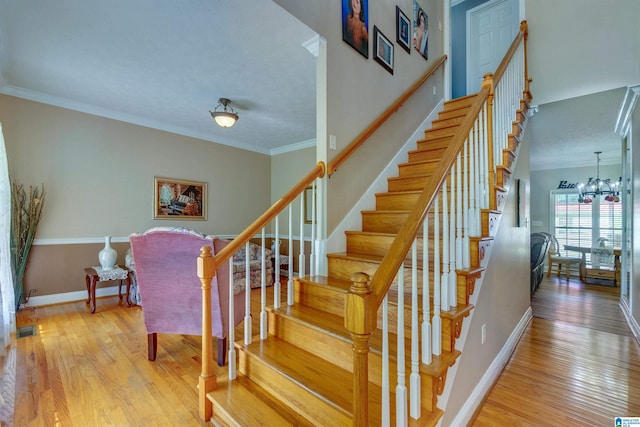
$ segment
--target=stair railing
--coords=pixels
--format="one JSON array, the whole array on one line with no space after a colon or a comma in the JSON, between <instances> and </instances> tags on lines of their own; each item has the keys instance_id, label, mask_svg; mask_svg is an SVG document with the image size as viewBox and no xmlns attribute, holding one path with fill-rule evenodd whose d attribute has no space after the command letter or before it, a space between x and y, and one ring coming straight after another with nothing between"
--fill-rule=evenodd
<instances>
[{"instance_id":1,"label":"stair railing","mask_svg":"<svg viewBox=\"0 0 640 427\"><path fill-rule=\"evenodd\" d=\"M514 120L515 114L521 114L530 97L526 67L526 47L527 25L523 22L519 32L494 75L486 75L481 89L458 128L436 169L426 183L417 201L373 276L355 272L351 289L345 298L345 326L353 338L353 364L354 377L353 414L354 426L369 426L368 391L368 356L369 338L377 326L377 311L382 304L384 313L388 312L387 302L392 284L397 283L397 379L395 409L396 425L407 425L407 413L413 418L420 418L422 405L435 411L437 394L442 394L445 378L438 378L433 385L433 398L431 402L423 402L420 396L420 376L414 374L416 348L422 347L422 363L428 364L444 350L455 352L455 339L460 331L449 325L450 340L442 343L444 312L457 305L457 271L481 266L486 246L482 241L481 215L484 210L501 208L500 201L492 194L508 186L508 166L504 166L505 151L512 151L509 142L521 130ZM416 246L422 246L422 268L423 324L418 325L417 276L414 272L420 260ZM404 328L411 329L411 361L412 371L408 395L405 383ZM405 265L408 261L411 266L411 321L405 325L404 288ZM382 384L382 419L387 421L394 406L390 397L390 384ZM384 349L385 337L389 332L388 319L383 319L383 365L388 362L389 349ZM433 283L433 317L430 312L430 283ZM422 325L422 342L414 333ZM382 373L387 372L385 380L390 381L388 367L382 366ZM497 176L496 165L500 165L502 175Z\"/></svg>"},{"instance_id":2,"label":"stair railing","mask_svg":"<svg viewBox=\"0 0 640 427\"><path fill-rule=\"evenodd\" d=\"M281 306L280 272L280 216L286 213L288 220L288 265L287 304L291 306L294 302L293 275L293 204L299 200L300 204L299 269L298 274L305 275L306 256L304 250L304 219L305 200L303 194L310 186L311 208L311 250L309 256L310 275L316 275L316 261L315 244L320 222L316 215L323 212L322 206L316 206L316 194L320 185L320 179L327 174L331 174L395 113L436 71L446 61L446 56L442 56L409 88L350 144L326 165L322 161L287 193L233 240L221 251L214 255L209 247L203 248L197 262L197 271L202 284L203 296L203 309L202 370L199 381L199 407L201 419L207 420L211 417L212 407L205 394L216 388L216 379L213 372L213 346L211 332L211 283L216 272L226 261L229 266L229 284L217 284L229 287L229 295L233 295L234 284L233 275L233 255L243 247L248 255L250 242L259 232L261 248L266 248L266 229L271 223L274 230L274 286L273 304L276 309ZM252 339L251 312L250 262L247 255L245 269L245 301L244 342L249 345ZM236 365L233 297L229 299L228 364L229 379L236 379ZM264 251L261 255L261 296L260 319L260 339L267 339L266 285L266 257Z\"/></svg>"}]
</instances>

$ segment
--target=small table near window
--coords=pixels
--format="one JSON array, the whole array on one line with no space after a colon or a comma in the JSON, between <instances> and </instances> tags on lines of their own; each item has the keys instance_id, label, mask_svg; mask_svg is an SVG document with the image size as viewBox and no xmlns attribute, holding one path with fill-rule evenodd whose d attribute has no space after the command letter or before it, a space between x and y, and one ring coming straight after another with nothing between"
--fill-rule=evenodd
<instances>
[{"instance_id":1,"label":"small table near window","mask_svg":"<svg viewBox=\"0 0 640 427\"><path fill-rule=\"evenodd\" d=\"M586 254L591 252L592 247L585 247L568 245L564 245L564 250L571 251L581 252L582 256L582 261L580 269L580 278L583 282L587 279L594 279L613 280L615 286L620 285L621 273L621 264L620 260L621 252L621 248L613 248L614 260L613 269L599 268L591 268L587 266L586 259Z\"/></svg>"},{"instance_id":2,"label":"small table near window","mask_svg":"<svg viewBox=\"0 0 640 427\"><path fill-rule=\"evenodd\" d=\"M289 256L287 255L282 255L282 253L279 257L280 275L281 278L282 276L282 272L284 271L288 271L289 267ZM275 284L276 268L276 259L273 255L271 258L272 267L273 271L273 281Z\"/></svg>"},{"instance_id":3,"label":"small table near window","mask_svg":"<svg viewBox=\"0 0 640 427\"><path fill-rule=\"evenodd\" d=\"M131 282L130 271L126 266L116 266L109 270L105 270L100 267L89 267L84 269L86 275L85 279L88 295L87 304L91 304L91 314L95 313L96 309L96 303L95 290L97 282L106 281L119 280L119 297L122 301L122 290L123 280L126 280L126 289L125 300L127 307L131 307L129 296Z\"/></svg>"}]
</instances>

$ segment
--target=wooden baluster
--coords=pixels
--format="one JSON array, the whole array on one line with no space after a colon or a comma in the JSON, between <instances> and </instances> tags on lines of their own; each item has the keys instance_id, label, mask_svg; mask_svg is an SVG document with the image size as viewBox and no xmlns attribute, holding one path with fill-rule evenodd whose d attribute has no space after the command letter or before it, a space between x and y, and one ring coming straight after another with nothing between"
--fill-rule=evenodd
<instances>
[{"instance_id":1,"label":"wooden baluster","mask_svg":"<svg viewBox=\"0 0 640 427\"><path fill-rule=\"evenodd\" d=\"M251 273L250 266L250 241L247 241L245 245L245 307L244 330L244 341L246 345L251 344L252 340L251 304L251 290L250 277ZM233 289L232 287L229 295L230 301L233 300ZM233 318L230 318L230 324L233 324Z\"/></svg>"},{"instance_id":2,"label":"wooden baluster","mask_svg":"<svg viewBox=\"0 0 640 427\"><path fill-rule=\"evenodd\" d=\"M415 419L420 418L421 414L421 380L419 372L419 332L418 281L418 266L417 239L415 239L412 246L412 265L411 288L411 357L410 394L410 416Z\"/></svg>"},{"instance_id":3,"label":"wooden baluster","mask_svg":"<svg viewBox=\"0 0 640 427\"><path fill-rule=\"evenodd\" d=\"M288 269L287 292L287 304L290 306L294 304L293 269L293 233L292 229L293 207L293 203L289 203L289 225L288 254ZM275 259L279 265L279 257Z\"/></svg>"},{"instance_id":4,"label":"wooden baluster","mask_svg":"<svg viewBox=\"0 0 640 427\"><path fill-rule=\"evenodd\" d=\"M471 142L471 131L470 133L470 137L465 141L463 151L463 182L462 186L463 194L463 247L462 251L463 259L463 268L469 268L470 264L470 259L469 250L470 246L469 234L471 230L469 222L470 218L469 214L471 193L472 180L470 178L470 172L469 168L471 163L469 146Z\"/></svg>"},{"instance_id":5,"label":"wooden baluster","mask_svg":"<svg viewBox=\"0 0 640 427\"><path fill-rule=\"evenodd\" d=\"M423 223L423 291L423 311L422 334L422 362L429 365L432 361L431 340L432 333L430 308L431 304L430 299L429 264L429 238L428 225L429 221L428 216Z\"/></svg>"},{"instance_id":6,"label":"wooden baluster","mask_svg":"<svg viewBox=\"0 0 640 427\"><path fill-rule=\"evenodd\" d=\"M353 341L352 349L354 354L353 363L353 425L359 427L369 427L368 390L368 363L369 341L372 331L376 328L377 318L377 307L375 295L372 294L368 275L364 273L354 273L351 277L352 285L345 298L345 327L349 332Z\"/></svg>"},{"instance_id":7,"label":"wooden baluster","mask_svg":"<svg viewBox=\"0 0 640 427\"><path fill-rule=\"evenodd\" d=\"M274 270L274 308L276 309L280 308L281 304L280 276L279 255L280 250L279 227L279 219L277 214L275 220L275 241L273 257L274 257L274 265L272 266Z\"/></svg>"},{"instance_id":8,"label":"wooden baluster","mask_svg":"<svg viewBox=\"0 0 640 427\"><path fill-rule=\"evenodd\" d=\"M305 257L304 228L304 194L306 194L306 189L305 192L301 193L300 200L301 201L300 208L300 231L299 248L299 252L298 273L299 277L304 277L306 273L306 255Z\"/></svg>"},{"instance_id":9,"label":"wooden baluster","mask_svg":"<svg viewBox=\"0 0 640 427\"><path fill-rule=\"evenodd\" d=\"M456 290L457 278L455 270L456 266L456 238L455 234L456 222L456 195L455 174L456 167L455 164L451 167L450 178L451 193L450 202L449 237L448 235L449 245L449 270L447 296L447 304L448 309L452 306L456 306Z\"/></svg>"},{"instance_id":10,"label":"wooden baluster","mask_svg":"<svg viewBox=\"0 0 640 427\"><path fill-rule=\"evenodd\" d=\"M261 301L260 324L260 339L265 340L268 335L268 318L266 308L266 256L265 251L266 245L265 230L264 226L261 231L261 244L262 248L261 265Z\"/></svg>"},{"instance_id":11,"label":"wooden baluster","mask_svg":"<svg viewBox=\"0 0 640 427\"><path fill-rule=\"evenodd\" d=\"M441 299L440 304L442 310L447 311L449 308L448 289L449 267L449 226L448 203L447 181L445 178L442 188L442 236L442 274L440 288L441 286Z\"/></svg>"},{"instance_id":12,"label":"wooden baluster","mask_svg":"<svg viewBox=\"0 0 640 427\"><path fill-rule=\"evenodd\" d=\"M229 348L228 353L228 376L230 380L236 379L236 357L234 344L235 340L234 322L235 316L234 310L233 285L233 257L230 257L228 261L229 271L229 280L228 284L229 298L229 314L228 323L229 327L228 336L228 344Z\"/></svg>"},{"instance_id":13,"label":"wooden baluster","mask_svg":"<svg viewBox=\"0 0 640 427\"><path fill-rule=\"evenodd\" d=\"M388 322L389 318L388 309L388 293L383 300L382 307L382 370L381 374L382 378L381 390L382 394L381 399L382 412L381 417L381 426L390 426L390 387L389 364L389 327Z\"/></svg>"},{"instance_id":14,"label":"wooden baluster","mask_svg":"<svg viewBox=\"0 0 640 427\"><path fill-rule=\"evenodd\" d=\"M197 261L197 273L202 285L202 310L203 314L202 321L202 356L201 373L199 378L198 387L199 414L202 420L208 421L211 417L212 413L212 402L206 397L207 393L217 388L217 382L212 363L213 359L212 317L211 314L211 284L216 271L212 266L211 261L212 257L211 252L211 247L207 246L201 248L201 253Z\"/></svg>"},{"instance_id":15,"label":"wooden baluster","mask_svg":"<svg viewBox=\"0 0 640 427\"><path fill-rule=\"evenodd\" d=\"M434 311L432 319L432 353L435 355L440 355L442 346L441 347L442 324L440 316L441 292L440 261L440 243L439 208L439 202L440 194L435 197L434 206L434 255L433 259L434 271L434 286L433 301ZM439 194L443 191L441 188Z\"/></svg>"},{"instance_id":16,"label":"wooden baluster","mask_svg":"<svg viewBox=\"0 0 640 427\"><path fill-rule=\"evenodd\" d=\"M407 415L407 389L405 383L405 342L404 335L405 327L404 314L405 310L404 303L404 261L398 271L397 279L398 285L397 308L397 383L395 391L396 395L396 426L406 426L408 422Z\"/></svg>"},{"instance_id":17,"label":"wooden baluster","mask_svg":"<svg viewBox=\"0 0 640 427\"><path fill-rule=\"evenodd\" d=\"M487 153L493 153L493 120L494 98L493 78L491 74L487 74L482 84L483 86L488 86L490 90L487 100L487 123L486 121L487 149ZM487 158L488 172L489 193L490 201L490 209L496 209L495 180L495 168L493 155L491 155Z\"/></svg>"},{"instance_id":18,"label":"wooden baluster","mask_svg":"<svg viewBox=\"0 0 640 427\"><path fill-rule=\"evenodd\" d=\"M316 221L316 181L314 181L312 185L312 197L311 206L312 210L311 215L311 220L312 222L311 227L310 262L309 261L310 269L310 275L313 276L316 274L316 247L315 249L316 230L317 226Z\"/></svg>"}]
</instances>

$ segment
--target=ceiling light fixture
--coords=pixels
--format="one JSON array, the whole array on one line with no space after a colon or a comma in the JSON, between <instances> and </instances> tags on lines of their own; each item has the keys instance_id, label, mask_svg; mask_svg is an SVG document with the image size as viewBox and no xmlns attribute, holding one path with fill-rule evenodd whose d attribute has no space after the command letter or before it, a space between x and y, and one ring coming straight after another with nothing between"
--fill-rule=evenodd
<instances>
[{"instance_id":1,"label":"ceiling light fixture","mask_svg":"<svg viewBox=\"0 0 640 427\"><path fill-rule=\"evenodd\" d=\"M621 176L618 181L612 183L610 179L602 180L599 177L599 168L601 151L594 152L597 157L597 171L596 178L594 179L590 177L587 184L579 183L578 188L579 192L578 203L590 203L593 201L593 197L604 195L604 200L611 202L619 202L620 200L619 193L620 195L620 189L622 182Z\"/></svg>"},{"instance_id":2,"label":"ceiling light fixture","mask_svg":"<svg viewBox=\"0 0 640 427\"><path fill-rule=\"evenodd\" d=\"M232 126L235 124L239 117L238 115L229 104L232 102L226 98L220 98L219 102L214 111L210 111L211 116L216 122L220 127L227 128ZM224 111L217 111L217 109L222 106Z\"/></svg>"}]
</instances>

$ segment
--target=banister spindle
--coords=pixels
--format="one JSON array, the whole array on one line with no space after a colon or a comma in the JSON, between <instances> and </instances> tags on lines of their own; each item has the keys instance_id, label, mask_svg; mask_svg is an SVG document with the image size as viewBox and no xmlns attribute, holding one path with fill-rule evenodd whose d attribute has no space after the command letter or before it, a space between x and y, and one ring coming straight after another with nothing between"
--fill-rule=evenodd
<instances>
[{"instance_id":1,"label":"banister spindle","mask_svg":"<svg viewBox=\"0 0 640 427\"><path fill-rule=\"evenodd\" d=\"M265 228L263 227L261 231L261 244L262 248L261 265L261 300L260 323L260 339L265 340L268 335L268 318L266 308L266 256L265 251L266 243Z\"/></svg>"},{"instance_id":2,"label":"banister spindle","mask_svg":"<svg viewBox=\"0 0 640 427\"><path fill-rule=\"evenodd\" d=\"M250 241L247 241L245 245L245 307L244 330L244 342L246 345L251 344L252 340L251 304L251 292L250 277L251 273L250 266ZM233 289L229 295L230 300L233 300ZM231 270L230 276L233 276L233 270ZM234 318L230 318L231 321ZM233 324L234 322L229 323Z\"/></svg>"},{"instance_id":3,"label":"banister spindle","mask_svg":"<svg viewBox=\"0 0 640 427\"><path fill-rule=\"evenodd\" d=\"M432 363L431 338L432 333L430 308L431 304L430 298L429 259L429 229L428 225L429 221L428 216L423 223L423 267L422 271L423 277L423 297L422 307L423 311L422 334L422 361L424 364L428 364Z\"/></svg>"},{"instance_id":4,"label":"banister spindle","mask_svg":"<svg viewBox=\"0 0 640 427\"><path fill-rule=\"evenodd\" d=\"M398 284L397 307L397 383L395 392L396 394L396 425L401 426L406 426L408 422L407 413L407 389L405 381L405 354L404 333L405 327L404 314L405 310L404 303L404 261L398 270L397 279Z\"/></svg>"},{"instance_id":5,"label":"banister spindle","mask_svg":"<svg viewBox=\"0 0 640 427\"><path fill-rule=\"evenodd\" d=\"M411 257L412 261L411 278L411 364L410 387L410 416L415 419L421 418L421 380L419 372L419 335L418 276L418 261L417 238L413 241Z\"/></svg>"}]
</instances>

